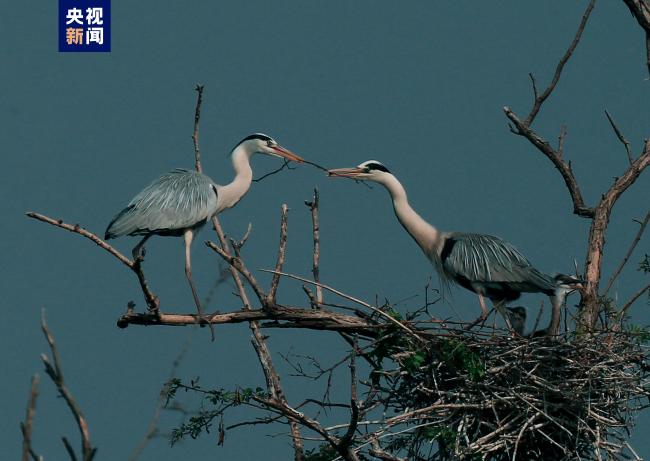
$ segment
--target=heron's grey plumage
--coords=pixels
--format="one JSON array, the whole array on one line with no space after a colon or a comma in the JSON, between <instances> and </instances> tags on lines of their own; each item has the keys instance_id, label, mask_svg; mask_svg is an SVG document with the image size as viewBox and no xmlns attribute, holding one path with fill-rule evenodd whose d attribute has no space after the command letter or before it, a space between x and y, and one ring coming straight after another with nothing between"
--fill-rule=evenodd
<instances>
[{"instance_id":1,"label":"heron's grey plumage","mask_svg":"<svg viewBox=\"0 0 650 461\"><path fill-rule=\"evenodd\" d=\"M541 292L551 296L555 289L555 282L551 277L537 270L517 248L500 238L484 234L453 232L441 235L440 251L431 253L432 259L442 278L447 282L451 281L494 300L510 301L518 298L522 292Z\"/></svg>"},{"instance_id":2,"label":"heron's grey plumage","mask_svg":"<svg viewBox=\"0 0 650 461\"><path fill-rule=\"evenodd\" d=\"M518 299L522 292L541 292L550 297L552 302L552 310L551 321L546 331L549 335L557 335L560 321L560 309L567 293L576 288L576 284L581 283L578 279L567 276L552 277L539 271L511 244L491 235L470 233L450 232L441 232L421 217L410 205L404 187L388 169L376 160L369 160L353 168L343 168L328 170L331 177L346 177L377 182L387 189L391 197L395 214L398 220L432 262L439 275L444 289L452 282L478 294L482 313L480 319L485 319L489 313L482 297L488 297L510 326L509 318L506 308L506 302Z\"/></svg>"},{"instance_id":3,"label":"heron's grey plumage","mask_svg":"<svg viewBox=\"0 0 650 461\"><path fill-rule=\"evenodd\" d=\"M174 169L154 181L133 198L129 204L113 218L106 231L105 239L114 238L125 235L146 235L151 234L177 236L182 235L186 229L198 229L217 213L218 209L217 185L208 176L192 170L182 169Z\"/></svg>"},{"instance_id":4,"label":"heron's grey plumage","mask_svg":"<svg viewBox=\"0 0 650 461\"><path fill-rule=\"evenodd\" d=\"M303 159L281 146L269 136L260 133L256 133L245 138L236 145L231 154L231 158L235 175L233 181L223 186L218 186L207 176L196 171L184 169L175 169L155 180L132 199L128 205L115 216L106 229L105 240L125 235L140 235L144 236L132 251L134 263L140 264L144 257L144 244L152 235L175 236L183 236L185 245L185 273L199 314L199 318L203 318L201 303L192 279L191 260L191 245L196 232L219 212L236 205L249 189L252 182L251 156L258 153L280 157L290 161L303 162Z\"/></svg>"}]
</instances>

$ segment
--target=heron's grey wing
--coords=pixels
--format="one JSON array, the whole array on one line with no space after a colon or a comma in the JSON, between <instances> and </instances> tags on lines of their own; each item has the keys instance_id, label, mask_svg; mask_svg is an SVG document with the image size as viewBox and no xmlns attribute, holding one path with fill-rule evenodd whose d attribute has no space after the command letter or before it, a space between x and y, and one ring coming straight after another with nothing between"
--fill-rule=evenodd
<instances>
[{"instance_id":1,"label":"heron's grey wing","mask_svg":"<svg viewBox=\"0 0 650 461\"><path fill-rule=\"evenodd\" d=\"M194 171L182 169L175 169L154 181L131 200L127 207L117 214L108 227L106 233L106 238L111 238L123 235L140 235L152 233L175 235L180 233L185 229L200 226L215 214L217 209L217 190L212 180L205 175Z\"/></svg>"},{"instance_id":2,"label":"heron's grey wing","mask_svg":"<svg viewBox=\"0 0 650 461\"><path fill-rule=\"evenodd\" d=\"M550 277L534 268L524 255L519 252L513 245L497 237L481 234L452 233L447 236L440 256L443 268L452 278L462 277L471 282L504 282L510 284L519 291L529 291L529 288L539 288L535 291L553 290L554 285Z\"/></svg>"}]
</instances>

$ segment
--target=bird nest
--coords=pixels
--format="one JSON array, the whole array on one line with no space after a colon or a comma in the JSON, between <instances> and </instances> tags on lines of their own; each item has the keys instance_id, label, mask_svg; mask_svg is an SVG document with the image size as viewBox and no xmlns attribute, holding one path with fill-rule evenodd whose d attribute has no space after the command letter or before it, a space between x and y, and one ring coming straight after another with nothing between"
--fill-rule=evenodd
<instances>
[{"instance_id":1,"label":"bird nest","mask_svg":"<svg viewBox=\"0 0 650 461\"><path fill-rule=\"evenodd\" d=\"M650 403L648 349L638 335L621 332L609 332L587 337L575 336L523 338L452 329L447 334L432 336L425 343L414 342L399 335L387 336L387 344L378 344L379 356L390 357L398 366L395 370L375 370L374 385L382 389L384 408L399 414L385 421L391 425L390 451L408 453L408 459L534 460L603 459L640 459L626 441L636 413ZM405 427L400 436L398 425Z\"/></svg>"}]
</instances>

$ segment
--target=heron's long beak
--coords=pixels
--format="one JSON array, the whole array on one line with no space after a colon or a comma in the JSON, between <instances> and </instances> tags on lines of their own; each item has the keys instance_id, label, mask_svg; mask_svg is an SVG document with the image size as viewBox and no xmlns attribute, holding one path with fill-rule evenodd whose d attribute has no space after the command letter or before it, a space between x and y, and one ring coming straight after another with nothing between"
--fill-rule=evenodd
<instances>
[{"instance_id":1,"label":"heron's long beak","mask_svg":"<svg viewBox=\"0 0 650 461\"><path fill-rule=\"evenodd\" d=\"M332 169L328 170L328 176L332 177L333 176L346 177L356 179L364 172L361 168L355 167L353 168L348 168Z\"/></svg>"},{"instance_id":2,"label":"heron's long beak","mask_svg":"<svg viewBox=\"0 0 650 461\"><path fill-rule=\"evenodd\" d=\"M275 153L281 157L285 158L285 159L299 163L303 163L305 159L303 159L294 153L288 150L283 147L278 145L278 146L271 147Z\"/></svg>"}]
</instances>

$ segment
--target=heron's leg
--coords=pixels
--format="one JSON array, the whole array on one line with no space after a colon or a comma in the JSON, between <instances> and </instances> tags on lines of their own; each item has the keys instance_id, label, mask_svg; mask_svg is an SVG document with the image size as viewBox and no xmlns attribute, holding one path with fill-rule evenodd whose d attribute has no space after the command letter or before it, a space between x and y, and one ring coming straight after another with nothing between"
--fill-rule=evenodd
<instances>
[{"instance_id":1,"label":"heron's leg","mask_svg":"<svg viewBox=\"0 0 650 461\"><path fill-rule=\"evenodd\" d=\"M144 246L145 242L150 238L152 234L148 234L134 247L132 251L132 255L135 261L143 262L146 252Z\"/></svg>"},{"instance_id":2,"label":"heron's leg","mask_svg":"<svg viewBox=\"0 0 650 461\"><path fill-rule=\"evenodd\" d=\"M488 315L489 312L484 299L483 295L479 294L478 293L479 302L481 310L481 319L485 319L489 316Z\"/></svg>"},{"instance_id":3,"label":"heron's leg","mask_svg":"<svg viewBox=\"0 0 650 461\"><path fill-rule=\"evenodd\" d=\"M478 318L464 326L464 330L469 330L478 324L481 324L481 327L486 320L489 314L488 308L485 303L484 297L478 292L479 303L481 308L481 313Z\"/></svg>"},{"instance_id":4,"label":"heron's leg","mask_svg":"<svg viewBox=\"0 0 650 461\"><path fill-rule=\"evenodd\" d=\"M510 332L514 331L510 321L510 318L505 308L506 304L505 300L493 300L493 303L495 308L501 315L504 319L507 328Z\"/></svg>"},{"instance_id":5,"label":"heron's leg","mask_svg":"<svg viewBox=\"0 0 650 461\"><path fill-rule=\"evenodd\" d=\"M184 232L185 254L185 271L186 277L189 283L192 293L199 316L203 317L202 307L192 278L191 263L191 243L192 243L194 234L193 231L188 229Z\"/></svg>"},{"instance_id":6,"label":"heron's leg","mask_svg":"<svg viewBox=\"0 0 650 461\"><path fill-rule=\"evenodd\" d=\"M202 321L206 320L203 313L200 300L192 278L191 263L191 245L194 234L192 230L189 229L184 232L185 254L185 273L190 286L197 309L199 319ZM210 328L213 341L214 339L214 333L212 324L210 324Z\"/></svg>"}]
</instances>

